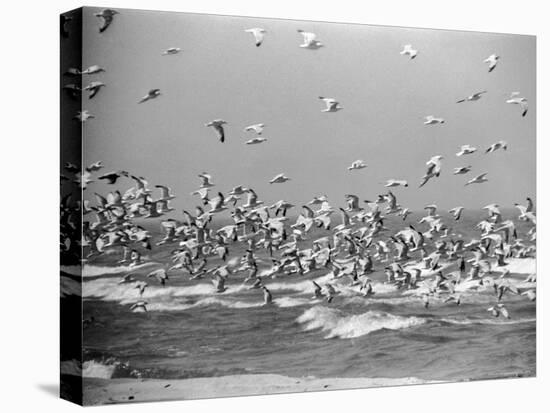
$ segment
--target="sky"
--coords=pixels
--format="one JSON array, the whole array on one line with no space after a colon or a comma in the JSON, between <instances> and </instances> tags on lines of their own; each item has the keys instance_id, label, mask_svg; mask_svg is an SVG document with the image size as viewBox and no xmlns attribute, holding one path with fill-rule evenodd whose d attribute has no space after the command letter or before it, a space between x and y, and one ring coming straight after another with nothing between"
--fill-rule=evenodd
<instances>
[{"instance_id":1,"label":"sky","mask_svg":"<svg viewBox=\"0 0 550 413\"><path fill-rule=\"evenodd\" d=\"M323 193L334 206L344 205L344 194L355 194L369 200L386 191L386 179L406 179L410 187L393 189L401 205L415 211L433 203L446 210L453 207L480 208L492 202L505 207L535 196L535 77L535 40L534 36L451 31L160 12L121 10L105 33L98 33L99 19L93 15L95 8L84 9L83 68L97 64L106 69L104 73L85 77L83 81L101 80L107 85L91 100L83 94L83 107L96 116L84 124L83 139L84 164L102 160L105 172L122 169L147 178L151 187L158 183L170 186L177 197L171 203L178 209L199 205L198 198L189 194L200 186L199 173L206 172L213 176L214 190L226 193L237 184L253 188L267 205L282 198L298 206ZM441 176L418 188L428 160L435 155L443 155ZM259 145L244 145L253 135L242 130L254 122L267 124L263 135L269 140ZM302 38L297 29L314 32L325 46L317 51L299 48ZM529 100L529 113L522 119L520 107L504 103L512 91L518 91ZM226 143L220 143L213 130L204 124L214 119L226 119ZM91 184L87 193L129 188L133 181L124 180L121 185ZM334 97L344 110L325 114L319 96ZM260 26L267 31L262 47L255 47L253 36L243 30ZM499 139L507 141L510 149L485 155L484 150ZM445 118L445 125L424 126L422 119L429 114ZM491 74L483 60L495 52L502 58ZM481 100L459 104L455 101L482 90L488 90ZM479 148L477 153L460 158L455 155L465 143ZM489 183L464 186L467 180L486 171ZM155 87L163 94L155 100L138 104L140 98ZM406 43L420 51L414 60L399 54ZM452 175L453 167L472 165L472 173L458 176ZM292 179L284 184L269 184L270 179L282 172ZM369 167L349 172L347 166L361 158ZM181 53L171 56L160 55L168 47L181 47Z\"/></svg>"}]
</instances>

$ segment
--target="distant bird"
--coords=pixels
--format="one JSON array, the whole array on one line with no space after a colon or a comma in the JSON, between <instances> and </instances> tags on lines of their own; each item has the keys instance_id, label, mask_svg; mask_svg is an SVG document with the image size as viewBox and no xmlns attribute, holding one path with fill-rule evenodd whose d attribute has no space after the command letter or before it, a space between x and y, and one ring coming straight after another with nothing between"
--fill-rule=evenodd
<instances>
[{"instance_id":1,"label":"distant bird","mask_svg":"<svg viewBox=\"0 0 550 413\"><path fill-rule=\"evenodd\" d=\"M462 145L459 152L456 153L456 156L461 156L471 154L473 153L478 149L469 145Z\"/></svg>"},{"instance_id":2,"label":"distant bird","mask_svg":"<svg viewBox=\"0 0 550 413\"><path fill-rule=\"evenodd\" d=\"M205 126L209 127L213 127L217 134L221 143L225 142L225 134L223 126L225 124L227 124L227 122L221 119L217 119L205 124Z\"/></svg>"},{"instance_id":3,"label":"distant bird","mask_svg":"<svg viewBox=\"0 0 550 413\"><path fill-rule=\"evenodd\" d=\"M108 184L115 184L118 179L119 178L123 176L125 177L129 177L129 173L125 171L115 171L105 174L104 174L98 177L99 180L106 180Z\"/></svg>"},{"instance_id":4,"label":"distant bird","mask_svg":"<svg viewBox=\"0 0 550 413\"><path fill-rule=\"evenodd\" d=\"M413 49L411 44L406 44L408 45L404 45L403 50L399 53L402 55L407 55L411 58L409 59L414 59L417 55L418 54L418 50Z\"/></svg>"},{"instance_id":5,"label":"distant bird","mask_svg":"<svg viewBox=\"0 0 550 413\"><path fill-rule=\"evenodd\" d=\"M252 138L244 143L248 145L259 144L263 142L267 141L267 138L266 138L259 136L254 138Z\"/></svg>"},{"instance_id":6,"label":"distant bird","mask_svg":"<svg viewBox=\"0 0 550 413\"><path fill-rule=\"evenodd\" d=\"M84 122L88 120L88 119L92 119L96 117L90 113L89 112L88 110L83 110L78 112L74 119L78 119L79 121Z\"/></svg>"},{"instance_id":7,"label":"distant bird","mask_svg":"<svg viewBox=\"0 0 550 413\"><path fill-rule=\"evenodd\" d=\"M253 34L253 35L255 39L255 43L256 47L258 47L262 44L266 31L265 29L261 28L250 28L252 29L248 29L244 30L245 32Z\"/></svg>"},{"instance_id":8,"label":"distant bird","mask_svg":"<svg viewBox=\"0 0 550 413\"><path fill-rule=\"evenodd\" d=\"M349 171L366 168L367 166L364 162L363 160L357 160L353 162L352 163L348 168Z\"/></svg>"},{"instance_id":9,"label":"distant bird","mask_svg":"<svg viewBox=\"0 0 550 413\"><path fill-rule=\"evenodd\" d=\"M461 301L461 299L460 295L456 294L458 295L449 295L444 301L445 303L452 302L456 303L457 306L460 305Z\"/></svg>"},{"instance_id":10,"label":"distant bird","mask_svg":"<svg viewBox=\"0 0 550 413\"><path fill-rule=\"evenodd\" d=\"M80 74L84 74L91 75L103 72L105 72L105 69L97 65L93 65L80 72Z\"/></svg>"},{"instance_id":11,"label":"distant bird","mask_svg":"<svg viewBox=\"0 0 550 413\"><path fill-rule=\"evenodd\" d=\"M487 91L479 91L481 92L477 92L463 99L457 101L456 103L460 103L468 101L476 101L480 99L484 93L487 93Z\"/></svg>"},{"instance_id":12,"label":"distant bird","mask_svg":"<svg viewBox=\"0 0 550 413\"><path fill-rule=\"evenodd\" d=\"M148 93L139 100L138 103L143 103L150 100L154 99L161 95L161 93L160 89L150 89Z\"/></svg>"},{"instance_id":13,"label":"distant bird","mask_svg":"<svg viewBox=\"0 0 550 413\"><path fill-rule=\"evenodd\" d=\"M487 182L488 180L486 177L487 173L483 173L483 174L478 175L472 179L468 181L465 185L466 186L471 184L482 183Z\"/></svg>"},{"instance_id":14,"label":"distant bird","mask_svg":"<svg viewBox=\"0 0 550 413\"><path fill-rule=\"evenodd\" d=\"M490 147L486 149L485 153L489 153L497 151L499 149L507 150L508 145L507 144L505 141L498 141L490 146Z\"/></svg>"},{"instance_id":15,"label":"distant bird","mask_svg":"<svg viewBox=\"0 0 550 413\"><path fill-rule=\"evenodd\" d=\"M448 211L449 213L453 215L453 218L457 221L460 219L462 212L464 209L464 207L460 206L458 207L456 207Z\"/></svg>"},{"instance_id":16,"label":"distant bird","mask_svg":"<svg viewBox=\"0 0 550 413\"><path fill-rule=\"evenodd\" d=\"M261 123L256 124L250 125L244 128L244 131L250 132L250 131L254 132L258 135L261 135L265 127L265 124Z\"/></svg>"},{"instance_id":17,"label":"distant bird","mask_svg":"<svg viewBox=\"0 0 550 413\"><path fill-rule=\"evenodd\" d=\"M272 304L272 295L270 291L264 286L262 286L262 287L264 294L264 305L268 305Z\"/></svg>"},{"instance_id":18,"label":"distant bird","mask_svg":"<svg viewBox=\"0 0 550 413\"><path fill-rule=\"evenodd\" d=\"M326 103L326 108L320 111L325 112L336 112L343 109L340 105L340 103L334 99L332 98L328 98L320 96L319 95L319 99L324 101L325 105Z\"/></svg>"},{"instance_id":19,"label":"distant bird","mask_svg":"<svg viewBox=\"0 0 550 413\"><path fill-rule=\"evenodd\" d=\"M494 70L497 65L497 63L500 58L501 57L495 54L493 54L483 61L483 62L488 64L489 66L489 70L487 71L491 72Z\"/></svg>"},{"instance_id":20,"label":"distant bird","mask_svg":"<svg viewBox=\"0 0 550 413\"><path fill-rule=\"evenodd\" d=\"M162 55L173 55L178 54L181 50L181 48L177 47L170 47L162 52Z\"/></svg>"},{"instance_id":21,"label":"distant bird","mask_svg":"<svg viewBox=\"0 0 550 413\"><path fill-rule=\"evenodd\" d=\"M215 186L212 181L212 179L211 175L210 175L205 172L203 172L197 176L200 178L201 178L201 189L204 188L209 188Z\"/></svg>"},{"instance_id":22,"label":"distant bird","mask_svg":"<svg viewBox=\"0 0 550 413\"><path fill-rule=\"evenodd\" d=\"M385 187L394 187L399 186L408 187L408 182L405 180L403 180L389 179L385 185Z\"/></svg>"},{"instance_id":23,"label":"distant bird","mask_svg":"<svg viewBox=\"0 0 550 413\"><path fill-rule=\"evenodd\" d=\"M303 43L299 45L299 47L308 49L312 50L316 50L324 46L321 42L316 39L316 34L312 33L313 32L308 32L301 30L297 30L303 37Z\"/></svg>"},{"instance_id":24,"label":"distant bird","mask_svg":"<svg viewBox=\"0 0 550 413\"><path fill-rule=\"evenodd\" d=\"M98 81L94 81L87 85L84 89L85 90L89 91L89 99L91 99L98 93L101 88L105 86L104 82Z\"/></svg>"},{"instance_id":25,"label":"distant bird","mask_svg":"<svg viewBox=\"0 0 550 413\"><path fill-rule=\"evenodd\" d=\"M433 115L429 115L425 117L424 125L430 125L441 124L445 123L445 120L442 118L438 118L433 116Z\"/></svg>"},{"instance_id":26,"label":"distant bird","mask_svg":"<svg viewBox=\"0 0 550 413\"><path fill-rule=\"evenodd\" d=\"M506 103L520 105L522 110L522 117L525 117L527 113L528 109L528 103L526 98L525 97L521 97L519 92L513 92L510 96L510 98L506 100Z\"/></svg>"},{"instance_id":27,"label":"distant bird","mask_svg":"<svg viewBox=\"0 0 550 413\"><path fill-rule=\"evenodd\" d=\"M460 167L454 168L454 172L453 173L454 175L458 175L465 174L471 171L471 166L463 166L465 167Z\"/></svg>"},{"instance_id":28,"label":"distant bird","mask_svg":"<svg viewBox=\"0 0 550 413\"><path fill-rule=\"evenodd\" d=\"M283 174L285 173L282 173L277 175L269 182L270 184L277 183L283 183L290 180L291 179L287 177Z\"/></svg>"},{"instance_id":29,"label":"distant bird","mask_svg":"<svg viewBox=\"0 0 550 413\"><path fill-rule=\"evenodd\" d=\"M103 20L103 23L99 30L100 33L104 32L111 24L113 21L115 15L120 13L118 11L111 9L105 9L98 13L95 13L95 16Z\"/></svg>"}]
</instances>

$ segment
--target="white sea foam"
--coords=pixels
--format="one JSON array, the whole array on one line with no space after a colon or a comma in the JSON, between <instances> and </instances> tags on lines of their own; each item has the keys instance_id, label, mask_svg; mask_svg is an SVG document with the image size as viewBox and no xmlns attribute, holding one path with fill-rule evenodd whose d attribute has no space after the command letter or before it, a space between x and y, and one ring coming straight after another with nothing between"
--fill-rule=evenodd
<instances>
[{"instance_id":1,"label":"white sea foam","mask_svg":"<svg viewBox=\"0 0 550 413\"><path fill-rule=\"evenodd\" d=\"M345 339L359 337L381 329L390 329L395 330L420 325L426 322L424 319L415 317L405 317L393 315L388 313L372 311L357 315L344 315L338 310L320 306L316 306L307 310L295 320L299 323L305 325L305 331L320 329L328 333L324 338L331 338L336 337Z\"/></svg>"},{"instance_id":2,"label":"white sea foam","mask_svg":"<svg viewBox=\"0 0 550 413\"><path fill-rule=\"evenodd\" d=\"M83 363L83 367L82 372L83 377L94 378L110 379L114 373L115 369L116 369L116 365L112 364L105 364L92 360Z\"/></svg>"}]
</instances>

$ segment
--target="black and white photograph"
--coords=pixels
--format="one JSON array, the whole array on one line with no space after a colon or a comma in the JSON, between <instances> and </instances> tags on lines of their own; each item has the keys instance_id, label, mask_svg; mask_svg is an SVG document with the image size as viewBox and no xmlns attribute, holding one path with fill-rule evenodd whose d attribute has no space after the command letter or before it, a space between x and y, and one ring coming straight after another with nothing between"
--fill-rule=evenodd
<instances>
[{"instance_id":1,"label":"black and white photograph","mask_svg":"<svg viewBox=\"0 0 550 413\"><path fill-rule=\"evenodd\" d=\"M537 225L536 190L536 45L535 36L211 15L86 7L61 15L62 83L61 232L61 318L67 310L66 328L81 325L82 337L63 340L61 358L62 396L71 399L81 379L83 393L75 400L86 405L316 391L536 376ZM79 54L68 45L81 43Z\"/></svg>"}]
</instances>

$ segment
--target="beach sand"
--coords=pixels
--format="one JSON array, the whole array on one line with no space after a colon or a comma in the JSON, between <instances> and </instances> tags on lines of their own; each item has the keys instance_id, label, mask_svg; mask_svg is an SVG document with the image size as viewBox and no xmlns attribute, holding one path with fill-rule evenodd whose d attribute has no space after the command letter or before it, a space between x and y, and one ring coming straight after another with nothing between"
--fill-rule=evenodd
<instances>
[{"instance_id":1,"label":"beach sand","mask_svg":"<svg viewBox=\"0 0 550 413\"><path fill-rule=\"evenodd\" d=\"M270 374L250 374L203 378L196 378L175 380L155 379L108 379L84 378L84 405L95 405L117 403L140 402L164 400L175 400L256 395L331 390L367 388L372 387L406 385L426 383L424 380L413 378L390 379L386 378L296 378Z\"/></svg>"}]
</instances>

